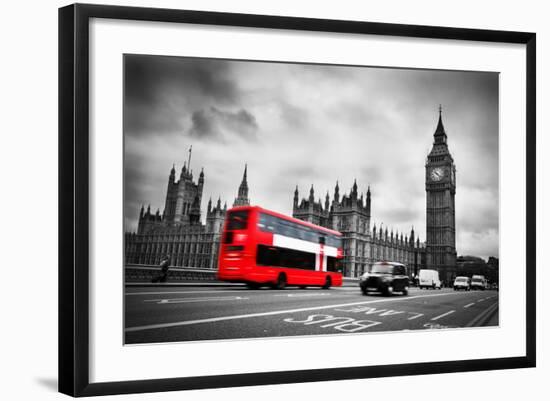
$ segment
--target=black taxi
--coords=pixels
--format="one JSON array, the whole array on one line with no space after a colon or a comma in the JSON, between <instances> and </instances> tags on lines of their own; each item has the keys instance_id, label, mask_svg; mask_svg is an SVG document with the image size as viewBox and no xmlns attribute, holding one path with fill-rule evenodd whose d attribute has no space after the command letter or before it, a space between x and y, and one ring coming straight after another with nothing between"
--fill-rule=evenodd
<instances>
[{"instance_id":1,"label":"black taxi","mask_svg":"<svg viewBox=\"0 0 550 401\"><path fill-rule=\"evenodd\" d=\"M409 277L407 274L405 265L395 262L376 262L372 267L369 272L364 273L360 278L359 285L363 294L366 295L370 292L380 292L388 297L395 292L400 292L404 295L407 295L409 290Z\"/></svg>"}]
</instances>

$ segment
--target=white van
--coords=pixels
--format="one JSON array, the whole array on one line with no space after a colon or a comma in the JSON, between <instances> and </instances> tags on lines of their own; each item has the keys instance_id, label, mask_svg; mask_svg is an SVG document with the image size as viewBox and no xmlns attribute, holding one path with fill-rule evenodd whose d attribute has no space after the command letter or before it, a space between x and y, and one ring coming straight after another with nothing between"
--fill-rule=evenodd
<instances>
[{"instance_id":1,"label":"white van","mask_svg":"<svg viewBox=\"0 0 550 401\"><path fill-rule=\"evenodd\" d=\"M482 275L473 275L471 281L471 289L474 290L478 289L481 290L485 290L487 287L487 282L484 276Z\"/></svg>"},{"instance_id":2,"label":"white van","mask_svg":"<svg viewBox=\"0 0 550 401\"><path fill-rule=\"evenodd\" d=\"M437 270L423 269L419 271L419 289L426 288L430 288L434 289L436 288L441 289L441 282L439 278L439 275Z\"/></svg>"}]
</instances>

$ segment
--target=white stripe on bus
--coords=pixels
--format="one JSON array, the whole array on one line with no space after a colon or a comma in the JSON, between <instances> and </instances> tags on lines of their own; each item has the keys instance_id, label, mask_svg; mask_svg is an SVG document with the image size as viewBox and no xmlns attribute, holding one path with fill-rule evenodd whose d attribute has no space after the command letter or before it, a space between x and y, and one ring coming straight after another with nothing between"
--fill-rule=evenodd
<instances>
[{"instance_id":1,"label":"white stripe on bus","mask_svg":"<svg viewBox=\"0 0 550 401\"><path fill-rule=\"evenodd\" d=\"M279 234L273 234L273 246L287 248L306 252L320 254L320 244L315 243L281 235ZM325 245L324 248L324 254L328 256L335 257L337 256L337 248Z\"/></svg>"}]
</instances>

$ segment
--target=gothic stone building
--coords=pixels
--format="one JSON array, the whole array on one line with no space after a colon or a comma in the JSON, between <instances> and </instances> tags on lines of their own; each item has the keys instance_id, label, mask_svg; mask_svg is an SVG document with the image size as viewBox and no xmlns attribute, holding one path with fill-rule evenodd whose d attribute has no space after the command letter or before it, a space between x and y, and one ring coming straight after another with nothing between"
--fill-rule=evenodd
<instances>
[{"instance_id":1,"label":"gothic stone building","mask_svg":"<svg viewBox=\"0 0 550 401\"><path fill-rule=\"evenodd\" d=\"M300 201L298 187L294 190L293 217L321 226L339 231L343 234L343 245L344 257L343 262L345 277L357 277L369 270L373 263L384 260L399 262L406 264L409 276L415 275L424 264L425 252L424 247L416 237L413 228L408 236L392 231L388 233L387 226L384 231L381 226L378 231L375 224L371 230L371 192L369 187L366 193L366 198L358 195L358 187L355 181L349 193L340 197L339 186L337 181L332 202L327 191L325 198L324 206L321 200L315 201L313 185L309 192L309 197Z\"/></svg>"},{"instance_id":2,"label":"gothic stone building","mask_svg":"<svg viewBox=\"0 0 550 401\"><path fill-rule=\"evenodd\" d=\"M145 212L143 206L140 212L137 232L125 234L125 252L127 264L158 265L163 257L170 255L172 266L211 269L217 269L218 251L227 205L222 206L220 197L214 207L209 199L206 214L206 224L201 223L201 212L200 208L205 178L202 169L197 182L194 181L192 171L184 164L178 181L176 181L176 172L174 166L169 174L164 212L161 216L159 209L153 214L149 206ZM249 205L247 178L247 171L246 166L234 205Z\"/></svg>"},{"instance_id":3,"label":"gothic stone building","mask_svg":"<svg viewBox=\"0 0 550 401\"><path fill-rule=\"evenodd\" d=\"M456 274L456 262L457 258L455 228L456 167L447 145L447 136L443 125L440 106L439 119L434 135L433 147L427 158L425 166L426 175L425 179L426 199L426 224L427 236L425 244L421 244L412 229L409 236L388 231L387 227L377 229L375 224L371 231L371 193L368 187L365 200L362 193L359 198L355 181L349 195L344 195L340 199L338 182L336 185L332 202L327 191L324 206L320 198L316 203L314 196L314 190L312 185L308 198L299 200L297 187L294 194L293 216L306 221L342 232L343 238L345 276L356 277L368 270L375 261L386 260L407 264L409 276L416 275L420 268L435 269L439 271L441 280L450 282Z\"/></svg>"},{"instance_id":4,"label":"gothic stone building","mask_svg":"<svg viewBox=\"0 0 550 401\"><path fill-rule=\"evenodd\" d=\"M377 261L386 260L404 263L410 276L416 275L420 268L430 268L439 270L441 279L449 281L456 271L455 215L456 169L447 145L447 136L443 126L440 109L438 125L434 134L433 146L425 164L427 203L426 216L427 236L426 243L422 244L412 228L408 236L374 225L371 230L371 193L369 187L366 193L359 196L356 181L348 194L340 195L337 182L332 201L327 191L324 204L321 200L315 201L313 185L307 199L299 200L298 188L294 191L293 217L342 232L344 253L344 274L348 277L358 277ZM126 263L157 265L163 256L170 255L173 266L180 266L215 269L217 264L219 243L227 206L222 207L220 198L215 206L208 202L205 224L201 223L201 212L200 207L204 183L204 171L200 173L198 181L194 182L192 173L184 163L178 182L175 178L175 167L171 170L168 181L166 200L163 214L158 210L153 214L149 208L141 209L137 233L125 233L125 245ZM251 204L248 195L247 171L246 165L234 206Z\"/></svg>"}]
</instances>

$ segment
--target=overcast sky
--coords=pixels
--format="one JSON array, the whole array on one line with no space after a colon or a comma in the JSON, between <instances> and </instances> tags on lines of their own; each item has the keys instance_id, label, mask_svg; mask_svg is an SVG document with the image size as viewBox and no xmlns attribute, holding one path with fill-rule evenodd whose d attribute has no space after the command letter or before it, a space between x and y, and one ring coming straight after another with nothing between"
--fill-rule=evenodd
<instances>
[{"instance_id":1,"label":"overcast sky","mask_svg":"<svg viewBox=\"0 0 550 401\"><path fill-rule=\"evenodd\" d=\"M348 193L356 177L360 193L365 192L370 183L372 200L372 222L408 234L413 225L422 242L426 237L425 161L431 147L440 103L449 146L457 167L456 219L458 255L498 256L498 73L439 71L277 63L170 57L126 55L125 61L124 137L125 141L125 230L136 230L140 206L150 204L153 211L163 211L169 172L175 162L178 177L191 144L193 148L191 165L195 178L204 166L205 180L202 207L204 221L208 199L216 201L219 195L231 207L242 177L244 166L248 162L249 195L253 204L291 215L294 190L298 184L301 198L308 196L310 187L314 185L315 197L324 199L328 189L332 200L336 179L340 184L340 194Z\"/></svg>"}]
</instances>

